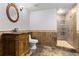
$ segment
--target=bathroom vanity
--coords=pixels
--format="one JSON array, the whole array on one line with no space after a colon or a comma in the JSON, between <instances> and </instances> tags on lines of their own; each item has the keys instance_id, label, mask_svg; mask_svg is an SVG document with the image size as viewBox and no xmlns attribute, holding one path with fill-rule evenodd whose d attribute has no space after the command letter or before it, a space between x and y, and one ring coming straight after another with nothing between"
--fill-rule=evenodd
<instances>
[{"instance_id":1,"label":"bathroom vanity","mask_svg":"<svg viewBox=\"0 0 79 59\"><path fill-rule=\"evenodd\" d=\"M2 36L1 41L2 39L2 47L3 51L2 49L2 55L5 56L19 56L28 54L30 50L29 49L29 37L27 33L20 33L14 32L12 33L3 33Z\"/></svg>"}]
</instances>

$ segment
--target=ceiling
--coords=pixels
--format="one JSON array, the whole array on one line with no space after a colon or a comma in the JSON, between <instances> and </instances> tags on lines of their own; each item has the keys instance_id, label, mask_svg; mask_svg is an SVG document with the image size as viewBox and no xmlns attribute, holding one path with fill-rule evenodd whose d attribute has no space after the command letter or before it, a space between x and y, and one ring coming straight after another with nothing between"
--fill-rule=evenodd
<instances>
[{"instance_id":1,"label":"ceiling","mask_svg":"<svg viewBox=\"0 0 79 59\"><path fill-rule=\"evenodd\" d=\"M27 4L23 3L25 4L21 4L19 5L24 5L24 6L32 11L34 11L46 9L57 9L61 8L70 9L74 3L25 3Z\"/></svg>"},{"instance_id":2,"label":"ceiling","mask_svg":"<svg viewBox=\"0 0 79 59\"><path fill-rule=\"evenodd\" d=\"M70 9L71 8L73 4L71 3L38 3L40 4L36 4L31 10L34 10L32 11L37 10L48 9L52 9L56 8L57 9L61 8Z\"/></svg>"}]
</instances>

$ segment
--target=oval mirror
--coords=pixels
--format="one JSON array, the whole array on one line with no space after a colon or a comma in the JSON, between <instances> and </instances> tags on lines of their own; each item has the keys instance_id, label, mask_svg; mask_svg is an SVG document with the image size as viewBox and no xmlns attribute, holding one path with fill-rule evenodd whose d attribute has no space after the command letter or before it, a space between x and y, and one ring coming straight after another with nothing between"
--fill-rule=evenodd
<instances>
[{"instance_id":1,"label":"oval mirror","mask_svg":"<svg viewBox=\"0 0 79 59\"><path fill-rule=\"evenodd\" d=\"M17 8L15 4L11 3L10 5L9 3L6 9L7 16L9 20L13 22L17 22L19 18L19 13Z\"/></svg>"}]
</instances>

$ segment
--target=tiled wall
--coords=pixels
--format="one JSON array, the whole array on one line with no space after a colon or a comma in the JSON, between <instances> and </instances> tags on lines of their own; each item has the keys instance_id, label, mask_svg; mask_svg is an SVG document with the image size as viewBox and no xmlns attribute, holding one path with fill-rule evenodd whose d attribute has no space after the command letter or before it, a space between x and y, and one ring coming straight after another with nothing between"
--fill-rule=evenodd
<instances>
[{"instance_id":1,"label":"tiled wall","mask_svg":"<svg viewBox=\"0 0 79 59\"><path fill-rule=\"evenodd\" d=\"M76 46L77 52L79 52L79 33L77 33L77 37Z\"/></svg>"},{"instance_id":2,"label":"tiled wall","mask_svg":"<svg viewBox=\"0 0 79 59\"><path fill-rule=\"evenodd\" d=\"M39 45L44 45L54 47L52 48L56 47L57 41L57 37L56 32L32 32L32 38L34 38L38 39L39 44L38 42Z\"/></svg>"},{"instance_id":3,"label":"tiled wall","mask_svg":"<svg viewBox=\"0 0 79 59\"><path fill-rule=\"evenodd\" d=\"M68 26L66 26L70 29L69 30L67 33L68 35L66 41L74 47L76 47L76 44L75 44L77 40L76 39L76 31L77 33L76 28L76 22L77 18L76 20L77 16L76 18L77 11L77 7L76 4L74 4L70 11L68 13L66 19Z\"/></svg>"}]
</instances>

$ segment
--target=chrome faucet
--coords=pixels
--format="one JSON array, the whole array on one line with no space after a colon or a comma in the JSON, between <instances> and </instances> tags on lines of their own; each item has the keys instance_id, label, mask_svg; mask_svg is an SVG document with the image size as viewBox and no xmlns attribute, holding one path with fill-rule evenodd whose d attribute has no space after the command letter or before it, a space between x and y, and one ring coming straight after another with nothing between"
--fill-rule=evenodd
<instances>
[{"instance_id":1,"label":"chrome faucet","mask_svg":"<svg viewBox=\"0 0 79 59\"><path fill-rule=\"evenodd\" d=\"M18 31L18 28L15 28L11 31L16 32Z\"/></svg>"}]
</instances>

